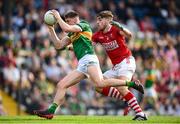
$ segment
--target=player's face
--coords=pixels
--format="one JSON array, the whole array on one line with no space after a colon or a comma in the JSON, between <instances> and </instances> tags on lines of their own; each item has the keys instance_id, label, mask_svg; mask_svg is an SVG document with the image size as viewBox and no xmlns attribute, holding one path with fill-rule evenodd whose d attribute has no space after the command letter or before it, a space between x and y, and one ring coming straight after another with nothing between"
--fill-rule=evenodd
<instances>
[{"instance_id":1,"label":"player's face","mask_svg":"<svg viewBox=\"0 0 180 124\"><path fill-rule=\"evenodd\" d=\"M110 22L105 18L97 17L96 23L97 23L98 30L104 30L108 24Z\"/></svg>"},{"instance_id":2,"label":"player's face","mask_svg":"<svg viewBox=\"0 0 180 124\"><path fill-rule=\"evenodd\" d=\"M73 17L75 18L67 18L65 19L66 23L70 25L74 25L78 23L77 22L78 17Z\"/></svg>"}]
</instances>

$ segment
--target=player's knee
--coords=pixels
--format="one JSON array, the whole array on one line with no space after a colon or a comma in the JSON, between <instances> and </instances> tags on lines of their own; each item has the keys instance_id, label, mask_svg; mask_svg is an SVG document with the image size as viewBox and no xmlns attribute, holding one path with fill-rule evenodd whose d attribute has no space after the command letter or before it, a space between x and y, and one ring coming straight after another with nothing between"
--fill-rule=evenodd
<instances>
[{"instance_id":1,"label":"player's knee","mask_svg":"<svg viewBox=\"0 0 180 124\"><path fill-rule=\"evenodd\" d=\"M101 93L102 92L102 88L96 87L95 88L96 92Z\"/></svg>"},{"instance_id":2,"label":"player's knee","mask_svg":"<svg viewBox=\"0 0 180 124\"><path fill-rule=\"evenodd\" d=\"M104 87L105 87L103 80L102 78L101 80L99 80L95 82L93 83L95 83L95 87L98 89L100 89Z\"/></svg>"},{"instance_id":3,"label":"player's knee","mask_svg":"<svg viewBox=\"0 0 180 124\"><path fill-rule=\"evenodd\" d=\"M100 82L94 82L95 84L94 85L96 89L99 89L103 87Z\"/></svg>"},{"instance_id":4,"label":"player's knee","mask_svg":"<svg viewBox=\"0 0 180 124\"><path fill-rule=\"evenodd\" d=\"M64 85L67 84L62 82L64 81L59 81L57 85L57 88L60 89L64 89L68 86Z\"/></svg>"}]
</instances>

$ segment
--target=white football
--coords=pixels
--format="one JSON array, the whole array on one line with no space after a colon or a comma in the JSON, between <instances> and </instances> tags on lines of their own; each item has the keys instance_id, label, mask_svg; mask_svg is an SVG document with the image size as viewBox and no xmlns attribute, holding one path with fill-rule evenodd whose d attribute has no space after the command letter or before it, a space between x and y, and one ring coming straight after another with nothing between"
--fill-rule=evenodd
<instances>
[{"instance_id":1,"label":"white football","mask_svg":"<svg viewBox=\"0 0 180 124\"><path fill-rule=\"evenodd\" d=\"M47 24L52 26L53 25L56 23L56 19L50 10L46 12L44 16L44 22Z\"/></svg>"}]
</instances>

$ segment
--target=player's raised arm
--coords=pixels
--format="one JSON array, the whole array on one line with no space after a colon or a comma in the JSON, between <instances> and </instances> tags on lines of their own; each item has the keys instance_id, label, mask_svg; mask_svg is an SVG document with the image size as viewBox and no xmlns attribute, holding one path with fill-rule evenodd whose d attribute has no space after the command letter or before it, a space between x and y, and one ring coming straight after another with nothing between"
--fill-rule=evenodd
<instances>
[{"instance_id":1,"label":"player's raised arm","mask_svg":"<svg viewBox=\"0 0 180 124\"><path fill-rule=\"evenodd\" d=\"M119 28L120 30L120 34L124 36L129 39L133 38L132 37L132 34L127 28L123 27L120 23L116 21L112 21L111 24Z\"/></svg>"},{"instance_id":2,"label":"player's raised arm","mask_svg":"<svg viewBox=\"0 0 180 124\"><path fill-rule=\"evenodd\" d=\"M55 48L57 49L61 49L69 45L71 42L68 36L63 37L65 38L59 39L58 36L57 37L56 33L53 26L48 26L49 30L49 32L50 36Z\"/></svg>"},{"instance_id":3,"label":"player's raised arm","mask_svg":"<svg viewBox=\"0 0 180 124\"><path fill-rule=\"evenodd\" d=\"M80 32L83 30L77 25L70 25L65 22L61 17L58 11L54 10L51 10L52 13L56 19L58 24L59 24L62 30L66 32Z\"/></svg>"}]
</instances>

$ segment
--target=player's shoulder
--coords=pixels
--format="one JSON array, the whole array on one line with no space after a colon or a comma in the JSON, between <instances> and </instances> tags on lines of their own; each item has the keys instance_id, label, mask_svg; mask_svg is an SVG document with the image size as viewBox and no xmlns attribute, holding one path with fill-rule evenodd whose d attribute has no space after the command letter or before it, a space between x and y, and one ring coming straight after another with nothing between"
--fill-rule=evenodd
<instances>
[{"instance_id":1,"label":"player's shoulder","mask_svg":"<svg viewBox=\"0 0 180 124\"><path fill-rule=\"evenodd\" d=\"M97 32L93 33L92 39L94 42L98 42L99 41L100 33L98 30Z\"/></svg>"},{"instance_id":2,"label":"player's shoulder","mask_svg":"<svg viewBox=\"0 0 180 124\"><path fill-rule=\"evenodd\" d=\"M117 27L113 25L112 24L112 29L111 27L112 31L117 31L121 30Z\"/></svg>"},{"instance_id":3,"label":"player's shoulder","mask_svg":"<svg viewBox=\"0 0 180 124\"><path fill-rule=\"evenodd\" d=\"M82 30L83 31L87 31L92 32L90 24L86 21L82 20L77 24Z\"/></svg>"},{"instance_id":4,"label":"player's shoulder","mask_svg":"<svg viewBox=\"0 0 180 124\"><path fill-rule=\"evenodd\" d=\"M89 26L90 25L87 21L83 20L82 19L79 23L79 25L84 25Z\"/></svg>"},{"instance_id":5,"label":"player's shoulder","mask_svg":"<svg viewBox=\"0 0 180 124\"><path fill-rule=\"evenodd\" d=\"M93 35L93 36L97 36L101 35L101 32L100 31L96 31Z\"/></svg>"},{"instance_id":6,"label":"player's shoulder","mask_svg":"<svg viewBox=\"0 0 180 124\"><path fill-rule=\"evenodd\" d=\"M100 34L98 31L94 33L93 34L92 38L95 39L99 39L97 38L101 35Z\"/></svg>"},{"instance_id":7,"label":"player's shoulder","mask_svg":"<svg viewBox=\"0 0 180 124\"><path fill-rule=\"evenodd\" d=\"M84 23L89 24L87 21L83 20L81 20L80 23Z\"/></svg>"}]
</instances>

